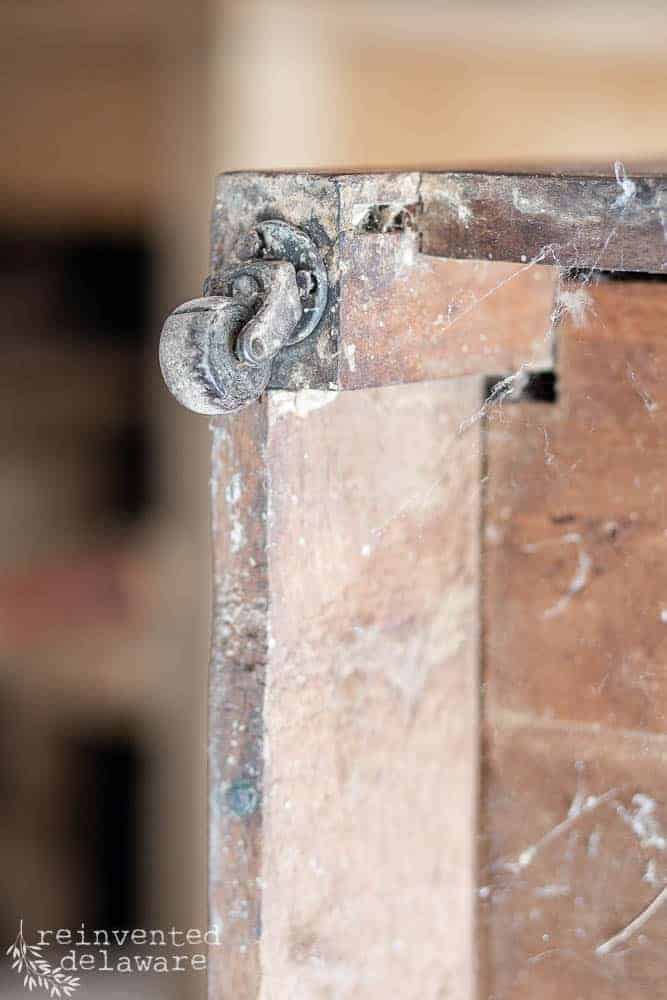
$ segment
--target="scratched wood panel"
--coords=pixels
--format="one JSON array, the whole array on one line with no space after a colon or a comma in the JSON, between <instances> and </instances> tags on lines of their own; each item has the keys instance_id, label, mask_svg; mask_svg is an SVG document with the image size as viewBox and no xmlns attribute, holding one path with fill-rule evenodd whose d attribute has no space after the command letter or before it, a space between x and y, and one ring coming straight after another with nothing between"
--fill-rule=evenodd
<instances>
[{"instance_id":1,"label":"scratched wood panel","mask_svg":"<svg viewBox=\"0 0 667 1000\"><path fill-rule=\"evenodd\" d=\"M472 1000L474 993L474 890L478 723L478 541L480 470L479 427L463 438L458 426L481 403L479 378L344 393L274 393L270 396L267 464L270 480L270 646L265 707L266 747L264 814L262 945L262 1000L299 996L317 1000L333 997Z\"/></svg>"},{"instance_id":2,"label":"scratched wood panel","mask_svg":"<svg viewBox=\"0 0 667 1000\"><path fill-rule=\"evenodd\" d=\"M232 416L213 421L212 473L211 478L214 569L214 599L209 690L209 904L211 925L220 928L221 945L209 949L208 996L214 1000L234 1000L258 997L260 977L259 943L261 914L261 850L262 834L263 710L267 644L268 569L266 547L266 511L267 501L264 460L267 426L267 404L264 400Z\"/></svg>"},{"instance_id":3,"label":"scratched wood panel","mask_svg":"<svg viewBox=\"0 0 667 1000\"><path fill-rule=\"evenodd\" d=\"M569 306L558 334L558 402L506 405L488 427L488 474L485 554L489 660L487 699L518 711L632 729L666 730L667 704L667 574L667 287L663 283L610 281L591 286L571 285L560 297Z\"/></svg>"},{"instance_id":4,"label":"scratched wood panel","mask_svg":"<svg viewBox=\"0 0 667 1000\"><path fill-rule=\"evenodd\" d=\"M484 762L479 885L480 961L479 997L501 1000L557 1000L580 997L601 1000L637 1000L665 996L667 907L667 742L666 736L542 720L499 711L488 724ZM622 934L639 915L640 923L626 940Z\"/></svg>"},{"instance_id":5,"label":"scratched wood panel","mask_svg":"<svg viewBox=\"0 0 667 1000\"><path fill-rule=\"evenodd\" d=\"M572 283L561 290L562 322L558 332L558 401L553 404L524 402L489 411L487 434L487 480L484 512L485 730L481 832L482 994L503 998L581 996L638 998L661 993L667 972L663 945L667 916L662 906L667 876L666 725L667 659L667 479L666 436L667 288L660 282L602 281L598 284Z\"/></svg>"},{"instance_id":6,"label":"scratched wood panel","mask_svg":"<svg viewBox=\"0 0 667 1000\"><path fill-rule=\"evenodd\" d=\"M483 261L444 260L419 254L419 234L409 229L401 233L341 236L339 384L346 389L484 373L505 375L523 365L533 369L549 369L553 366L551 324L558 268Z\"/></svg>"}]
</instances>

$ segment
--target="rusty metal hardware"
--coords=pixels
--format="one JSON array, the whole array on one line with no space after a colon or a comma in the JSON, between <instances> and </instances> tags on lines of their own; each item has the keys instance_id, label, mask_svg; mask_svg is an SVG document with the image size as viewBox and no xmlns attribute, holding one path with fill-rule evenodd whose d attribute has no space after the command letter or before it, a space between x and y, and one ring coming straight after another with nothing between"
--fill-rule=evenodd
<instances>
[{"instance_id":1,"label":"rusty metal hardware","mask_svg":"<svg viewBox=\"0 0 667 1000\"><path fill-rule=\"evenodd\" d=\"M167 387L183 405L197 413L216 414L235 411L257 399L265 390L270 379L272 362L279 351L304 339L312 333L321 319L327 300L327 274L320 253L308 234L280 220L269 220L259 224L239 241L235 250L240 262L232 264L206 283L204 297L186 302L171 313L164 324L160 342L160 364Z\"/></svg>"}]
</instances>

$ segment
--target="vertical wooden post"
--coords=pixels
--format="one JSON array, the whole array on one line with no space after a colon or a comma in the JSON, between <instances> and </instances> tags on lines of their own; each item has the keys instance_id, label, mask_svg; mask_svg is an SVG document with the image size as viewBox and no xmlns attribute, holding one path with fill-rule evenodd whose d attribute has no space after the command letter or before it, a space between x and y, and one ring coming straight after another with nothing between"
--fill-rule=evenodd
<instances>
[{"instance_id":1,"label":"vertical wooden post","mask_svg":"<svg viewBox=\"0 0 667 1000\"><path fill-rule=\"evenodd\" d=\"M214 430L213 498L216 557L216 624L211 673L211 849L212 919L222 925L224 945L212 954L210 997L380 997L399 988L401 998L473 997L474 960L475 808L477 789L479 430L461 438L458 425L480 404L480 381L472 378L346 393L278 392Z\"/></svg>"},{"instance_id":2,"label":"vertical wooden post","mask_svg":"<svg viewBox=\"0 0 667 1000\"><path fill-rule=\"evenodd\" d=\"M258 997L260 980L262 813L264 699L268 638L269 589L267 539L267 398L231 417L214 422L211 478L214 558L214 610L209 686L209 901L211 925L218 929L223 943L209 952L209 998Z\"/></svg>"}]
</instances>

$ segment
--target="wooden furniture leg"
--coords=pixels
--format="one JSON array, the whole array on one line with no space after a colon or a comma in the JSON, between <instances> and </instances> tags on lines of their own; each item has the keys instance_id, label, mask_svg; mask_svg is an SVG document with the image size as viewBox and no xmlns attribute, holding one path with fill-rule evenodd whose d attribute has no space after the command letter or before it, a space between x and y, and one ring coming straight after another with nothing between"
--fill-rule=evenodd
<instances>
[{"instance_id":1,"label":"wooden furniture leg","mask_svg":"<svg viewBox=\"0 0 667 1000\"><path fill-rule=\"evenodd\" d=\"M280 392L214 428L213 492L216 569L216 632L211 677L211 840L212 920L224 928L224 946L212 954L211 996L380 997L400 982L403 997L472 997L474 954L475 819L477 791L480 432L461 438L458 426L480 403L480 379L470 378L348 393Z\"/></svg>"}]
</instances>

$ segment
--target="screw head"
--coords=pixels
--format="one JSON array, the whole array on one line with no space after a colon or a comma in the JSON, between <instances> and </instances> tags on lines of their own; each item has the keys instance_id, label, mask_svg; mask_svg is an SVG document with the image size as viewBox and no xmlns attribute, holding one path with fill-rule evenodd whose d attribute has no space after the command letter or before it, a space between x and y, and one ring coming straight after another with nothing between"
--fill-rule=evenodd
<instances>
[{"instance_id":1,"label":"screw head","mask_svg":"<svg viewBox=\"0 0 667 1000\"><path fill-rule=\"evenodd\" d=\"M245 817L251 815L255 812L259 804L260 797L256 786L250 781L243 779L239 779L231 784L227 790L225 798L229 808L237 817Z\"/></svg>"}]
</instances>

